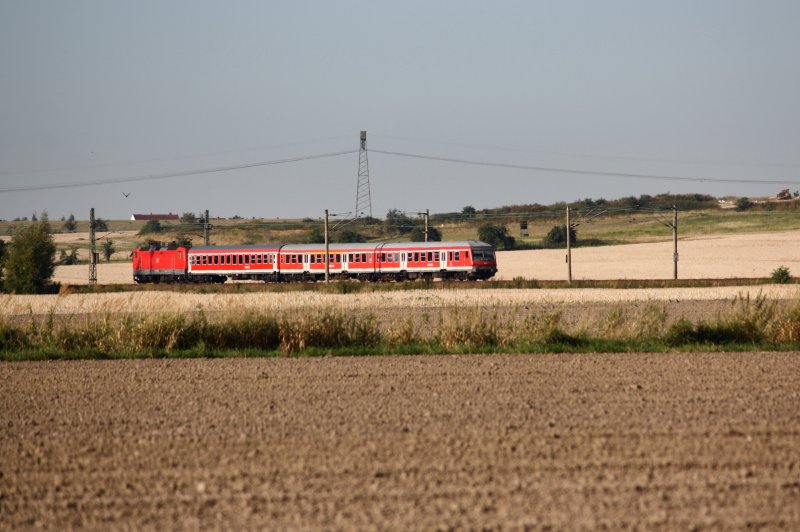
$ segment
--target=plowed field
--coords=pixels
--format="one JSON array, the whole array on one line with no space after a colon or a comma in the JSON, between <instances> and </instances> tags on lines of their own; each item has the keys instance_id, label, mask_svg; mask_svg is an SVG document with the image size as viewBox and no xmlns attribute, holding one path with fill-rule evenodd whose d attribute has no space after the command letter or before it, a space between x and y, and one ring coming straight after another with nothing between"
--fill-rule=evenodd
<instances>
[{"instance_id":1,"label":"plowed field","mask_svg":"<svg viewBox=\"0 0 800 532\"><path fill-rule=\"evenodd\" d=\"M0 528L64 527L117 528L446 528L517 527L690 529L759 527L796 529L800 526L800 353L763 353L373 357L297 359L149 360L3 363L0 372Z\"/></svg>"}]
</instances>

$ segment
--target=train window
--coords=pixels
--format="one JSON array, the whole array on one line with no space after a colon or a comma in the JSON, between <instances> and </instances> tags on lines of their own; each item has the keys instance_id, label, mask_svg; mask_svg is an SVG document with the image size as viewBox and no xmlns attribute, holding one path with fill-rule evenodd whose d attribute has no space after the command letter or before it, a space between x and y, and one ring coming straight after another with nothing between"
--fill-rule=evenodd
<instances>
[{"instance_id":1,"label":"train window","mask_svg":"<svg viewBox=\"0 0 800 532\"><path fill-rule=\"evenodd\" d=\"M335 262L340 263L341 261L341 254L337 253L336 255L335 253L335 259L334 257Z\"/></svg>"},{"instance_id":2,"label":"train window","mask_svg":"<svg viewBox=\"0 0 800 532\"><path fill-rule=\"evenodd\" d=\"M455 261L459 261L460 259L460 253L459 251L455 251L453 255L454 255L454 259Z\"/></svg>"},{"instance_id":3,"label":"train window","mask_svg":"<svg viewBox=\"0 0 800 532\"><path fill-rule=\"evenodd\" d=\"M244 260L244 264L249 264L250 262L250 256L248 255L243 255Z\"/></svg>"},{"instance_id":4,"label":"train window","mask_svg":"<svg viewBox=\"0 0 800 532\"><path fill-rule=\"evenodd\" d=\"M367 258L367 254L362 254L362 262L366 263L367 262L368 262Z\"/></svg>"},{"instance_id":5,"label":"train window","mask_svg":"<svg viewBox=\"0 0 800 532\"><path fill-rule=\"evenodd\" d=\"M416 262L418 259L418 252L414 252L412 256L412 261Z\"/></svg>"},{"instance_id":6,"label":"train window","mask_svg":"<svg viewBox=\"0 0 800 532\"><path fill-rule=\"evenodd\" d=\"M214 255L213 258L213 263L216 264L214 265L219 264L219 257L218 255Z\"/></svg>"},{"instance_id":7,"label":"train window","mask_svg":"<svg viewBox=\"0 0 800 532\"><path fill-rule=\"evenodd\" d=\"M315 264L316 262L316 255L312 254L310 257L310 262L311 264Z\"/></svg>"},{"instance_id":8,"label":"train window","mask_svg":"<svg viewBox=\"0 0 800 532\"><path fill-rule=\"evenodd\" d=\"M249 261L253 264L257 263L256 262L256 255L254 254L253 253L250 257L251 260Z\"/></svg>"},{"instance_id":9,"label":"train window","mask_svg":"<svg viewBox=\"0 0 800 532\"><path fill-rule=\"evenodd\" d=\"M440 259L440 255L438 251L434 251L436 252L433 252L433 260L435 261L439 261Z\"/></svg>"},{"instance_id":10,"label":"train window","mask_svg":"<svg viewBox=\"0 0 800 532\"><path fill-rule=\"evenodd\" d=\"M465 259L469 259L469 251L464 251L464 257Z\"/></svg>"},{"instance_id":11,"label":"train window","mask_svg":"<svg viewBox=\"0 0 800 532\"><path fill-rule=\"evenodd\" d=\"M431 251L427 252L427 260L428 262L433 261L433 252L429 252Z\"/></svg>"},{"instance_id":12,"label":"train window","mask_svg":"<svg viewBox=\"0 0 800 532\"><path fill-rule=\"evenodd\" d=\"M230 263L231 265L231 255L226 255L225 259L225 263L229 265Z\"/></svg>"},{"instance_id":13,"label":"train window","mask_svg":"<svg viewBox=\"0 0 800 532\"><path fill-rule=\"evenodd\" d=\"M201 261L202 259L202 264L205 265L207 264L207 256L203 255Z\"/></svg>"}]
</instances>

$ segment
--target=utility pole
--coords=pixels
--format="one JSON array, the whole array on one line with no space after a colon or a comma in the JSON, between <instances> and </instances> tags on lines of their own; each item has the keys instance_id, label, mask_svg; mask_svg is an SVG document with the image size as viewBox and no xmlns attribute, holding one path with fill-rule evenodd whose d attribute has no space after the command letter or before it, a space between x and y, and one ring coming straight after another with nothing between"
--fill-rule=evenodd
<instances>
[{"instance_id":1,"label":"utility pole","mask_svg":"<svg viewBox=\"0 0 800 532\"><path fill-rule=\"evenodd\" d=\"M426 244L429 240L429 209L426 209L425 213L424 214L424 220L425 224L424 229L424 236Z\"/></svg>"},{"instance_id":2,"label":"utility pole","mask_svg":"<svg viewBox=\"0 0 800 532\"><path fill-rule=\"evenodd\" d=\"M325 259L325 283L329 283L330 272L329 271L330 260L329 253L329 213L328 209L325 209L324 228Z\"/></svg>"},{"instance_id":3,"label":"utility pole","mask_svg":"<svg viewBox=\"0 0 800 532\"><path fill-rule=\"evenodd\" d=\"M90 262L89 285L97 285L97 269L98 255L96 245L96 235L95 212L95 208L90 208L90 235L91 253Z\"/></svg>"},{"instance_id":4,"label":"utility pole","mask_svg":"<svg viewBox=\"0 0 800 532\"><path fill-rule=\"evenodd\" d=\"M566 258L568 275L568 283L571 284L572 282L571 254L571 238L570 231L571 227L570 216L570 208L571 207L567 206L566 211L566 238L567 254Z\"/></svg>"},{"instance_id":5,"label":"utility pole","mask_svg":"<svg viewBox=\"0 0 800 532\"><path fill-rule=\"evenodd\" d=\"M673 244L674 248L673 257L673 279L677 280L678 278L678 215L677 206L673 204L673 219L672 223L673 235Z\"/></svg>"},{"instance_id":6,"label":"utility pole","mask_svg":"<svg viewBox=\"0 0 800 532\"><path fill-rule=\"evenodd\" d=\"M209 230L210 229L209 222L209 212L207 208L204 213L203 224L203 230L204 246L210 246Z\"/></svg>"}]
</instances>

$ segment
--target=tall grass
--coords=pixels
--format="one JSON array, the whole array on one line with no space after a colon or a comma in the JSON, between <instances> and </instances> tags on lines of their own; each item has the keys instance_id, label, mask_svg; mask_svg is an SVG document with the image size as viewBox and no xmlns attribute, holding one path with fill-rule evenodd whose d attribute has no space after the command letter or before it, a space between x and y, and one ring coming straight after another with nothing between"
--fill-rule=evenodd
<instances>
[{"instance_id":1,"label":"tall grass","mask_svg":"<svg viewBox=\"0 0 800 532\"><path fill-rule=\"evenodd\" d=\"M482 352L534 352L643 350L664 351L679 349L800 349L800 302L789 308L781 308L760 295L737 297L731 303L731 311L712 320L694 322L682 317L670 319L665 303L651 302L640 307L620 306L612 309L592 324L571 325L558 311L527 311L526 306L510 309L476 307L456 308L390 314L379 320L373 314L335 309L324 309L283 315L267 312L235 311L220 319L210 321L204 313L106 316L96 320L60 319L53 312L39 320L32 318L26 326L0 321L0 359L53 358L103 358L124 357L248 355L347 354Z\"/></svg>"}]
</instances>

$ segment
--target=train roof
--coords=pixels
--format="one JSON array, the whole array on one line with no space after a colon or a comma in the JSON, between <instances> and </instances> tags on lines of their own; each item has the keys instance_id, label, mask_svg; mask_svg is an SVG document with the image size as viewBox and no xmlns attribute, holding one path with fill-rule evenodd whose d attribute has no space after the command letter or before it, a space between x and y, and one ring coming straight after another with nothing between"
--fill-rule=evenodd
<instances>
[{"instance_id":1,"label":"train roof","mask_svg":"<svg viewBox=\"0 0 800 532\"><path fill-rule=\"evenodd\" d=\"M487 247L491 248L491 245L480 241L470 240L463 241L444 241L422 242L392 242L383 244L383 249L396 249L419 248L423 248L438 249L444 247L468 247L472 248L481 247Z\"/></svg>"},{"instance_id":2,"label":"train roof","mask_svg":"<svg viewBox=\"0 0 800 532\"><path fill-rule=\"evenodd\" d=\"M190 249L190 252L234 251L261 251L274 252L279 250L282 246L279 244L265 244L261 245L231 245L209 246L195 246Z\"/></svg>"},{"instance_id":3,"label":"train roof","mask_svg":"<svg viewBox=\"0 0 800 532\"><path fill-rule=\"evenodd\" d=\"M377 247L381 245L380 243L334 243L329 244L329 251L369 250L367 251L372 251ZM302 252L307 251L317 251L324 250L324 246L323 242L318 244L287 244L282 247L282 251Z\"/></svg>"},{"instance_id":4,"label":"train roof","mask_svg":"<svg viewBox=\"0 0 800 532\"><path fill-rule=\"evenodd\" d=\"M399 249L439 249L446 247L492 248L490 244L481 241L469 240L462 241L405 242L350 243L329 243L329 250L333 252L358 250L371 251L378 249L392 250ZM195 246L190 249L190 253L203 252L218 252L222 251L235 252L275 252L279 251L286 252L308 252L313 251L318 252L324 248L324 244L297 244L231 245L209 246Z\"/></svg>"}]
</instances>

